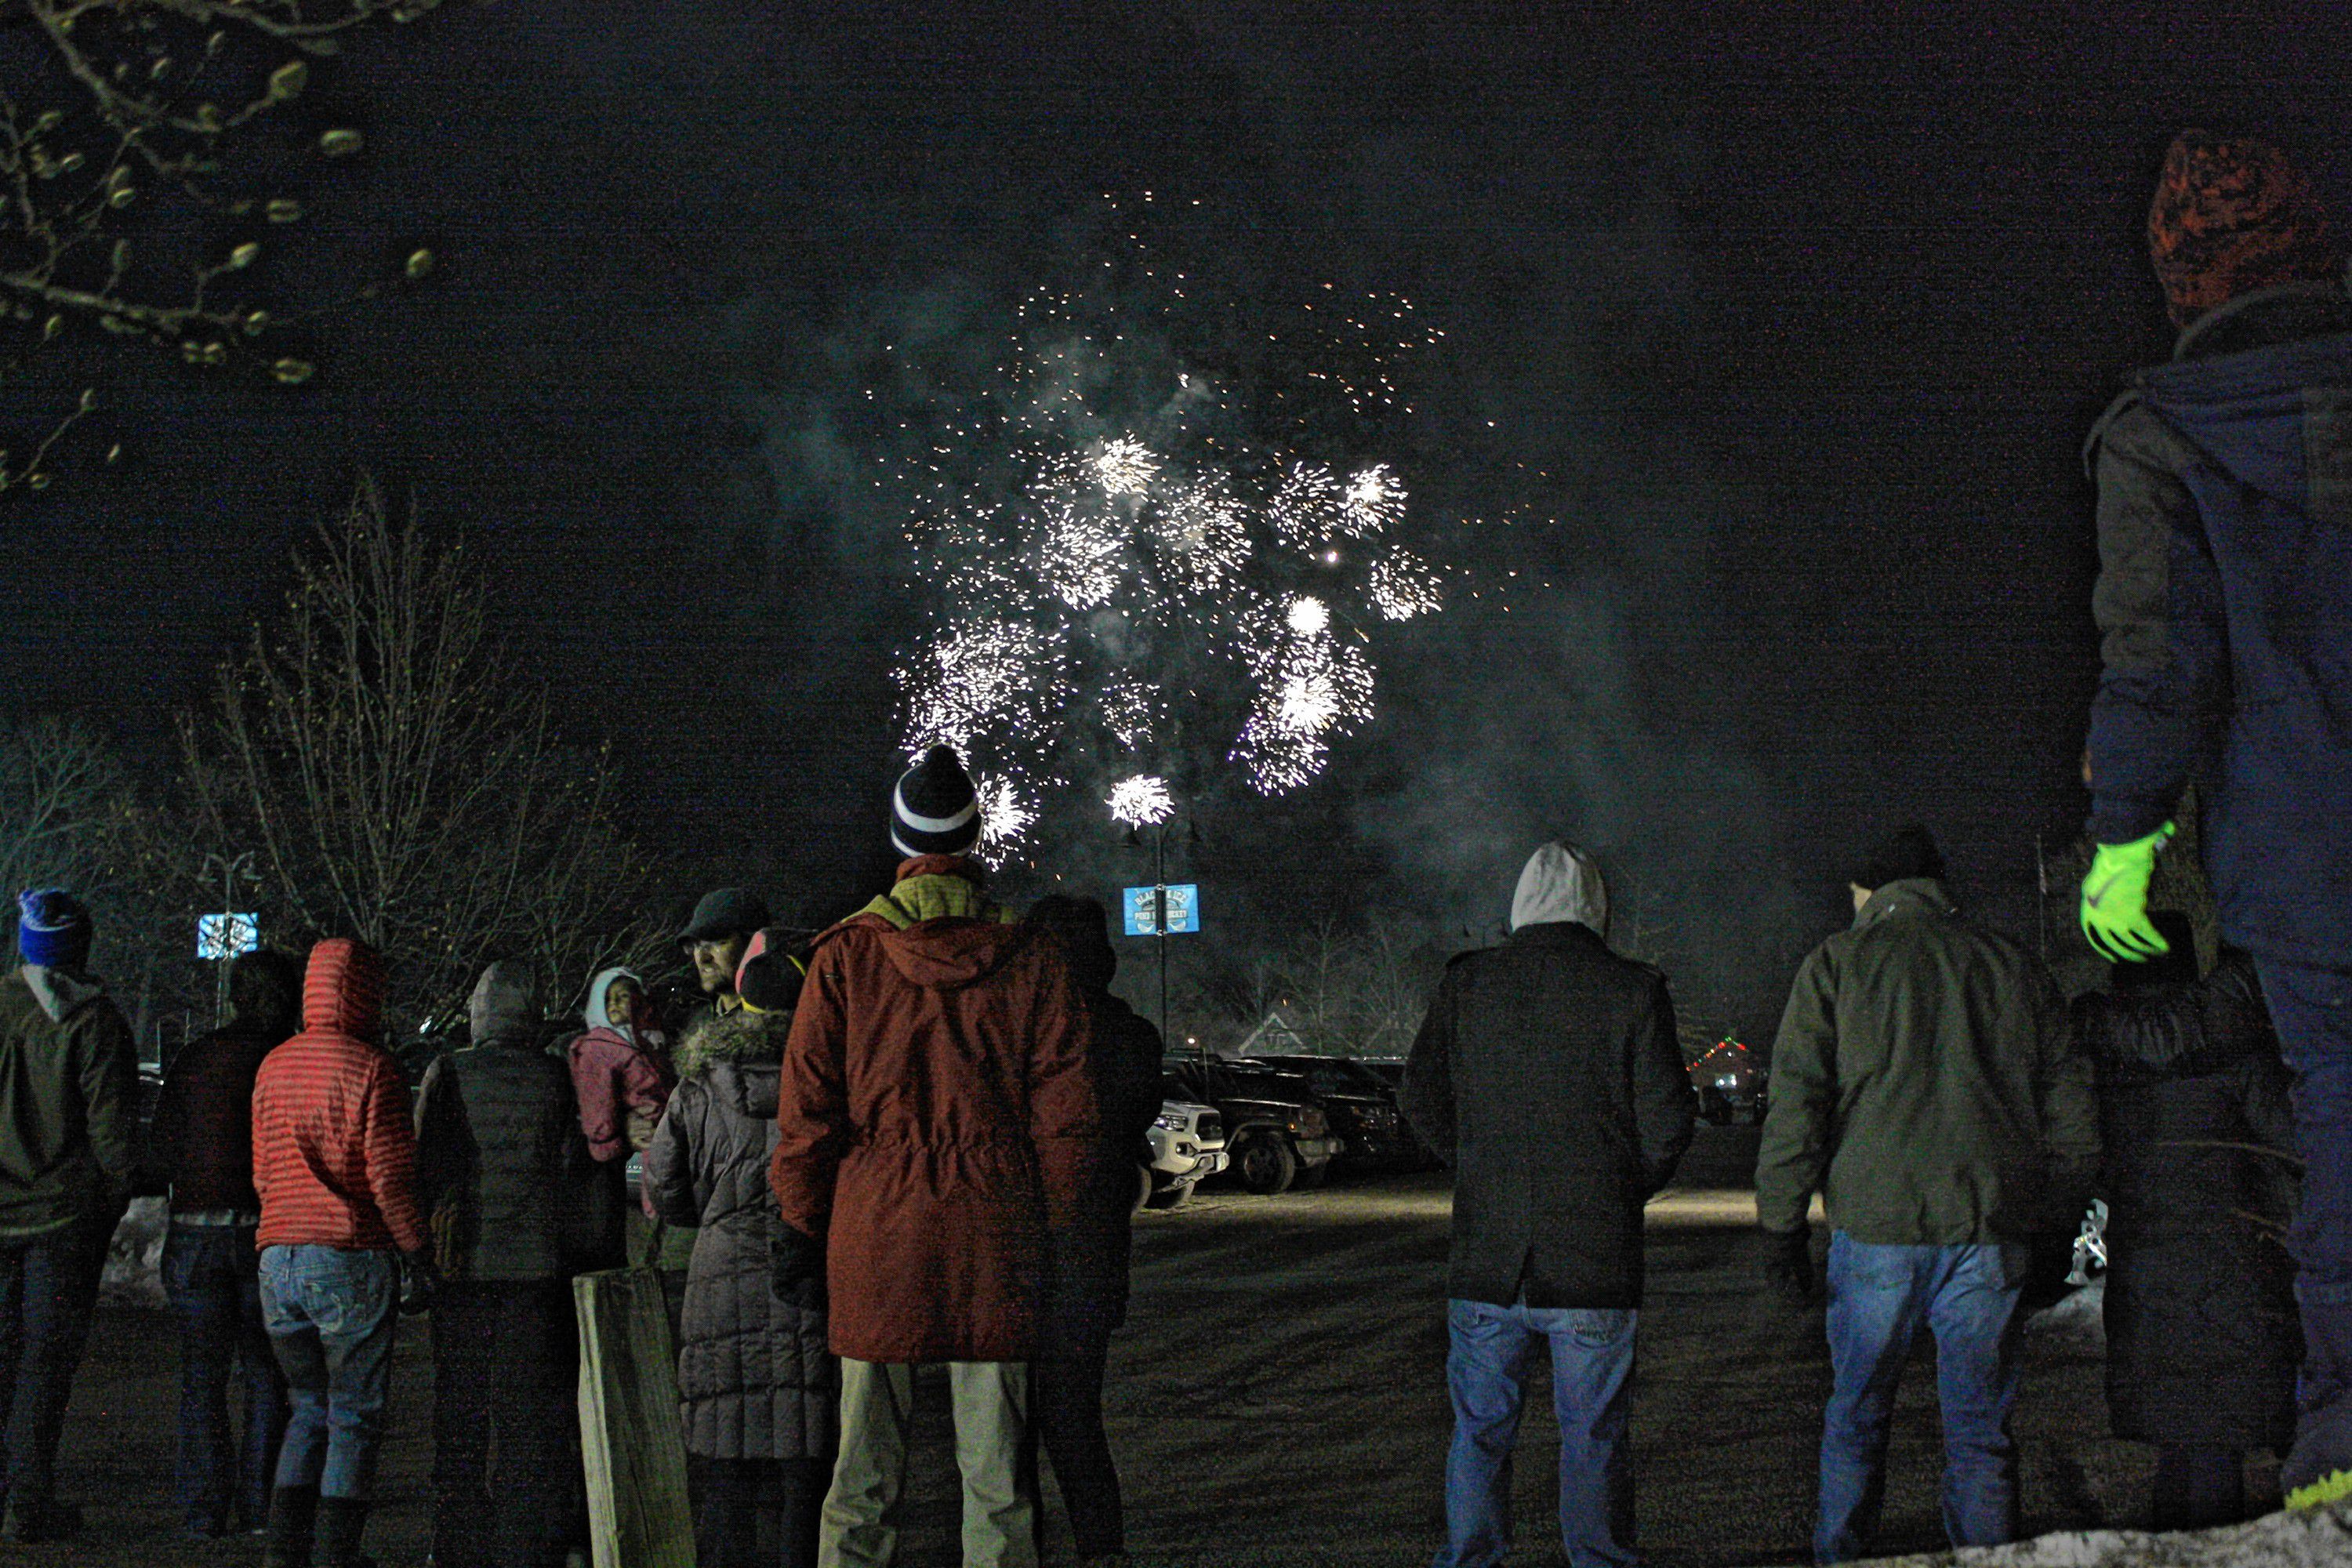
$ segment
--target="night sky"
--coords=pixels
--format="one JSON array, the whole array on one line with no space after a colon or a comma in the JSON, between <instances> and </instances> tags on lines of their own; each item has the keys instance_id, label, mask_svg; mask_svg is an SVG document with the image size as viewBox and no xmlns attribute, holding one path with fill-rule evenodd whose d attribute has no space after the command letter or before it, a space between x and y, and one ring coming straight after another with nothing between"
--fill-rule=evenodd
<instances>
[{"instance_id":1,"label":"night sky","mask_svg":"<svg viewBox=\"0 0 2352 1568\"><path fill-rule=\"evenodd\" d=\"M835 350L862 332L961 300L976 324L1064 268L1108 195L1183 205L1170 234L1204 279L1244 298L1321 285L1406 294L1450 346L1421 362L1408 479L1427 515L1524 519L1465 535L1476 569L1545 582L1412 626L1382 647L1383 716L1308 794L1244 827L1237 803L1204 806L1189 870L1239 931L1379 909L1456 933L1494 924L1526 848L1552 830L1595 844L1662 908L1685 954L1766 1031L1793 956L1839 918L1844 855L1864 830L1916 816L1944 837L1963 896L2009 925L2031 921L2034 837L2070 838L2084 805L2074 777L2095 666L2084 431L2132 369L2169 348L2139 230L2162 142L2185 122L2254 129L2301 153L2341 213L2352 210L2340 141L2352 32L2339 8L2111 7L2096 26L1990 6L1772 7L1815 18L1724 23L1718 8L1403 7L526 4L512 0L384 32L320 73L320 89L368 130L367 158L318 189L319 231L285 279L298 291L426 238L446 263L431 288L350 311L328 328L320 381L298 394L226 387L123 361L108 384L127 462L0 512L0 707L94 711L150 758L226 642L281 590L287 542L368 469L430 518L466 526L490 568L515 659L550 685L570 735L615 741L631 782L633 826L698 877L741 877L806 918L840 912L888 865L881 830L893 740L886 666L911 601L881 550L888 510L810 458L809 433L856 391ZM1108 836L1059 861L1091 886L1122 866Z\"/></svg>"}]
</instances>

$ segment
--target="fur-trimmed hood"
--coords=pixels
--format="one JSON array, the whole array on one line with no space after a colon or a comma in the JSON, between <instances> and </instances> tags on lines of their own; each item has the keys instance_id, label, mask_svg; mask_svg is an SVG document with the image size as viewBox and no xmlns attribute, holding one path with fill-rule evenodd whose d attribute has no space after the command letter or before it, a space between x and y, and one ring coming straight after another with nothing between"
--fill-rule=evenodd
<instances>
[{"instance_id":1,"label":"fur-trimmed hood","mask_svg":"<svg viewBox=\"0 0 2352 1568\"><path fill-rule=\"evenodd\" d=\"M674 1057L674 1067L680 1080L696 1076L709 1063L720 1060L749 1062L781 1062L793 1016L790 1011L761 1011L740 1005L729 1013L707 1012L697 1017L685 1031Z\"/></svg>"}]
</instances>

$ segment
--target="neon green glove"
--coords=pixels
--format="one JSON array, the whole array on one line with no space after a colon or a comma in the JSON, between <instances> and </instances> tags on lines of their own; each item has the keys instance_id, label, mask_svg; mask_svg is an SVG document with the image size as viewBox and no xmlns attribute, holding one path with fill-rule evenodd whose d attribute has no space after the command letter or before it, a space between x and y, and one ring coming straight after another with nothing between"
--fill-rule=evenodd
<instances>
[{"instance_id":1,"label":"neon green glove","mask_svg":"<svg viewBox=\"0 0 2352 1568\"><path fill-rule=\"evenodd\" d=\"M2158 854L2177 831L2168 822L2153 834L2125 845L2097 845L2094 861L2083 882L2080 910L2081 927L2094 950L2116 963L2137 963L2168 952L2170 947L2147 917L2147 892Z\"/></svg>"}]
</instances>

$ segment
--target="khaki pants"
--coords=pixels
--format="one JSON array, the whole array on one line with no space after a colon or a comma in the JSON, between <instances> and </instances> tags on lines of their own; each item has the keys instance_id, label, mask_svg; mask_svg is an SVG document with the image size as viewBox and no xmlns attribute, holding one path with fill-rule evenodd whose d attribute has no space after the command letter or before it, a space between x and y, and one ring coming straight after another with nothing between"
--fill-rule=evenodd
<instances>
[{"instance_id":1,"label":"khaki pants","mask_svg":"<svg viewBox=\"0 0 2352 1568\"><path fill-rule=\"evenodd\" d=\"M904 1489L912 1418L914 1367L842 1359L839 1454L823 1508L818 1555L819 1568L887 1568L895 1555L898 1533L896 1517ZM962 1561L965 1568L1035 1568L1034 1500L1022 1482L1027 1399L1026 1363L949 1363L956 1455L962 1489Z\"/></svg>"}]
</instances>

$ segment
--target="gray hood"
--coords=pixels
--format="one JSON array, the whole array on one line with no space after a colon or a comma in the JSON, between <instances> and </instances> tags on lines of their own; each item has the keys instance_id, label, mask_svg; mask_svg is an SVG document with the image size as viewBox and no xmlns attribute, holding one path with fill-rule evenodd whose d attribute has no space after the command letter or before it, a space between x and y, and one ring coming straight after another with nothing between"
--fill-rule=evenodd
<instances>
[{"instance_id":1,"label":"gray hood","mask_svg":"<svg viewBox=\"0 0 2352 1568\"><path fill-rule=\"evenodd\" d=\"M1551 842L1538 847L1524 866L1513 897L1510 923L1514 931L1525 926L1565 922L1580 923L1605 937L1607 929L1608 902L1605 884L1597 862L1566 842Z\"/></svg>"},{"instance_id":2,"label":"gray hood","mask_svg":"<svg viewBox=\"0 0 2352 1568\"><path fill-rule=\"evenodd\" d=\"M541 1022L535 968L520 960L499 960L490 964L483 973L468 1001L470 1037L475 1043L532 1034Z\"/></svg>"}]
</instances>

